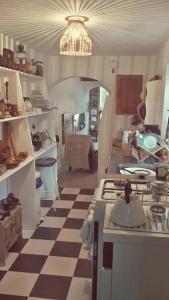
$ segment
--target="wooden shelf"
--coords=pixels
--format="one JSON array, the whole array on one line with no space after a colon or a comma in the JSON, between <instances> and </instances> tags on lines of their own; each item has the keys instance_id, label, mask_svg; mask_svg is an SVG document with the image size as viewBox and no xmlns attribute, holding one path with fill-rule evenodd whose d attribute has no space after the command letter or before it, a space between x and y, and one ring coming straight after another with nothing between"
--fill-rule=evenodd
<instances>
[{"instance_id":1,"label":"wooden shelf","mask_svg":"<svg viewBox=\"0 0 169 300\"><path fill-rule=\"evenodd\" d=\"M18 71L19 75L20 75L21 79L26 80L31 80L29 79L35 80L33 79L37 80L41 80L45 78L44 77L32 74Z\"/></svg>"},{"instance_id":2,"label":"wooden shelf","mask_svg":"<svg viewBox=\"0 0 169 300\"><path fill-rule=\"evenodd\" d=\"M52 143L54 144L52 144L48 147L44 149L40 149L40 150L35 152L34 155L35 158L37 158L46 153L50 150L54 148L55 146L56 148L56 144Z\"/></svg>"},{"instance_id":3,"label":"wooden shelf","mask_svg":"<svg viewBox=\"0 0 169 300\"><path fill-rule=\"evenodd\" d=\"M23 79L27 80L31 79L35 79L39 80L40 78L40 80L44 78L44 77L32 74L27 73L25 72L21 72L21 71L8 68L7 68L0 66L0 71L4 72L5 73L10 73L8 72L13 73L18 72L19 74L22 78Z\"/></svg>"},{"instance_id":4,"label":"wooden shelf","mask_svg":"<svg viewBox=\"0 0 169 300\"><path fill-rule=\"evenodd\" d=\"M50 110L44 112L38 113L27 114L26 116L30 118L31 117L37 116L41 116L44 115L49 114Z\"/></svg>"},{"instance_id":5,"label":"wooden shelf","mask_svg":"<svg viewBox=\"0 0 169 300\"><path fill-rule=\"evenodd\" d=\"M0 66L0 76L3 83L6 79L9 83L9 103L17 105L17 106L22 115L15 117L0 119L0 140L4 140L6 138L5 134L4 125L10 124L4 122L10 122L14 145L16 153L23 152L27 152L29 156L15 168L8 170L2 175L0 175L0 200L6 198L8 194L12 192L21 201L22 207L22 221L23 229L35 229L40 220L40 200L39 202L40 193L37 194L35 178L36 177L35 168L35 160L39 157L47 155L57 159L57 146L54 142L44 143L43 142L44 148L34 153L31 136L31 132L34 124L36 132L40 132L47 130L52 140L55 141L55 132L51 110L42 111L38 113L26 114L25 106L23 96L31 97L33 91L37 85L41 92L44 99L48 99L48 93L45 80L43 77L30 74L6 68ZM48 174L43 177L44 184L41 189L41 197L45 194L45 198L51 198L51 180L53 181L53 185L57 184L55 178L49 178ZM54 169L57 175L57 164Z\"/></svg>"},{"instance_id":6,"label":"wooden shelf","mask_svg":"<svg viewBox=\"0 0 169 300\"><path fill-rule=\"evenodd\" d=\"M25 115L21 115L23 116L12 117L3 119L0 119L0 123L4 122L8 122L18 120L25 118Z\"/></svg>"},{"instance_id":7,"label":"wooden shelf","mask_svg":"<svg viewBox=\"0 0 169 300\"><path fill-rule=\"evenodd\" d=\"M0 71L4 73L10 73L8 72L13 73L17 72L17 70L15 70L7 68L0 66Z\"/></svg>"},{"instance_id":8,"label":"wooden shelf","mask_svg":"<svg viewBox=\"0 0 169 300\"><path fill-rule=\"evenodd\" d=\"M22 162L16 167L10 170L8 170L2 175L0 175L0 182L6 179L20 170L31 162L33 161L33 157L29 157Z\"/></svg>"}]
</instances>

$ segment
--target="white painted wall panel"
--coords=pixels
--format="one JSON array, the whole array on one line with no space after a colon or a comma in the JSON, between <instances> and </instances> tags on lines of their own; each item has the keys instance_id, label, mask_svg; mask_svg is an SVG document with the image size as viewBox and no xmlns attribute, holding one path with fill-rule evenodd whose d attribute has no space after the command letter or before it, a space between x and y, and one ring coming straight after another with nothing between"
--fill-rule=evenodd
<instances>
[{"instance_id":1,"label":"white painted wall panel","mask_svg":"<svg viewBox=\"0 0 169 300\"><path fill-rule=\"evenodd\" d=\"M111 56L107 56L76 57L52 56L48 58L46 66L46 71L48 87L49 92L53 86L58 82L66 78L73 76L81 76L93 78L99 80L104 87L111 92L112 96L113 105L113 109L112 116L114 121L112 131L113 136L115 136L118 129L121 128L125 129L130 126L130 122L131 116L121 115L115 115L115 97L114 97L116 93L114 84L115 76L112 72L113 67L115 66L115 72L119 74L139 74L143 75L143 83L144 83L156 74L156 59L154 55L149 57L145 56L121 56L117 57Z\"/></svg>"},{"instance_id":2,"label":"white painted wall panel","mask_svg":"<svg viewBox=\"0 0 169 300\"><path fill-rule=\"evenodd\" d=\"M165 137L167 124L168 120L168 110L167 112L168 106L168 101L169 103L168 96L169 91L168 93L169 87L168 89L169 73L169 38L164 44L157 56L157 63L156 65L157 71L162 77L162 91L161 95L162 99L161 100L163 104L163 109L161 115L161 134L164 138Z\"/></svg>"},{"instance_id":3,"label":"white painted wall panel","mask_svg":"<svg viewBox=\"0 0 169 300\"><path fill-rule=\"evenodd\" d=\"M13 51L17 49L17 45L21 42L17 41L16 41L12 38L2 33L0 33L0 53L2 56L3 52L3 48L7 48ZM43 55L39 51L37 52L33 49L29 49L24 43L24 47L27 52L28 59L32 59L41 60L43 61L44 59Z\"/></svg>"},{"instance_id":4,"label":"white painted wall panel","mask_svg":"<svg viewBox=\"0 0 169 300\"><path fill-rule=\"evenodd\" d=\"M118 59L118 74L127 75L127 74L131 74L132 66L132 60L133 60L131 56L126 56L128 57L123 56L120 56Z\"/></svg>"},{"instance_id":5,"label":"white painted wall panel","mask_svg":"<svg viewBox=\"0 0 169 300\"><path fill-rule=\"evenodd\" d=\"M146 87L147 91L146 102L146 113L145 124L150 125L160 125L161 119L160 113L158 113L162 110L161 95L161 80L153 80L155 81L151 81L147 82Z\"/></svg>"}]
</instances>

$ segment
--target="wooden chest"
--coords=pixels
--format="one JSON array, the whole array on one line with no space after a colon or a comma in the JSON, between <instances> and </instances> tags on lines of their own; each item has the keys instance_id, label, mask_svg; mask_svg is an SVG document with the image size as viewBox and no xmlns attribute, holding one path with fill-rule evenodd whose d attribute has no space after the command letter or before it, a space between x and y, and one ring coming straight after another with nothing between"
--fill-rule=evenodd
<instances>
[{"instance_id":1,"label":"wooden chest","mask_svg":"<svg viewBox=\"0 0 169 300\"><path fill-rule=\"evenodd\" d=\"M4 218L4 220L0 221L0 263L1 265L5 265L5 259L7 255L8 251L13 245L17 240L18 238L22 237L22 212L21 205L17 205L12 211L11 209L10 215Z\"/></svg>"}]
</instances>

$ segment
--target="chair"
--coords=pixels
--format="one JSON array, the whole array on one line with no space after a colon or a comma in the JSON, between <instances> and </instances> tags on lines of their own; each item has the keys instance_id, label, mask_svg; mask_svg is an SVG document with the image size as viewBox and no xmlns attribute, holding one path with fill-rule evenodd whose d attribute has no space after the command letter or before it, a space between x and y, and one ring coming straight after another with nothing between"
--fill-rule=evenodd
<instances>
[{"instance_id":1,"label":"chair","mask_svg":"<svg viewBox=\"0 0 169 300\"><path fill-rule=\"evenodd\" d=\"M65 164L69 166L69 170L73 169L71 168L75 168L90 169L92 173L95 169L97 165L97 154L94 148L92 137L90 135L74 134L67 134L65 137L65 143L64 160Z\"/></svg>"}]
</instances>

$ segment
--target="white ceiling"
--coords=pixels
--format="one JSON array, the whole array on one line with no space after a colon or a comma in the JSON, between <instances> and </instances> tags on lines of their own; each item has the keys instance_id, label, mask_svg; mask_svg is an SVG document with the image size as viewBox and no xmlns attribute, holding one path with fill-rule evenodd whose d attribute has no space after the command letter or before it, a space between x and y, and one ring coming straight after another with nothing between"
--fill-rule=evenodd
<instances>
[{"instance_id":1,"label":"white ceiling","mask_svg":"<svg viewBox=\"0 0 169 300\"><path fill-rule=\"evenodd\" d=\"M86 16L90 18L86 25L89 34L93 42L93 54L98 55L129 55L133 54L140 55L156 53L163 43L169 36L169 0L77 0L0 0L0 31L20 41L27 43L27 45L52 54L58 54L59 44L60 37L67 23L65 19L66 16L78 14Z\"/></svg>"}]
</instances>

